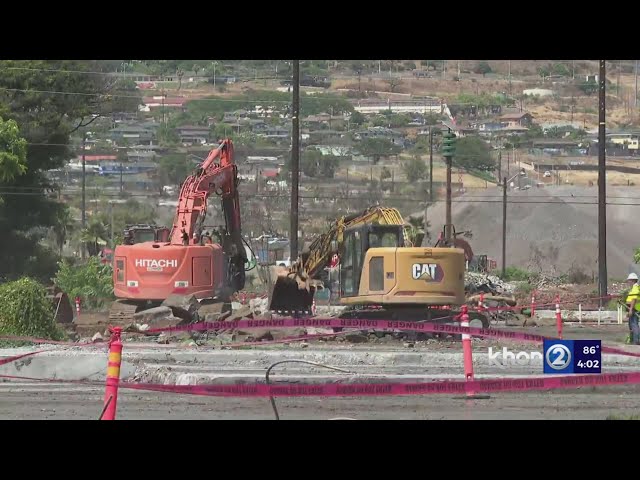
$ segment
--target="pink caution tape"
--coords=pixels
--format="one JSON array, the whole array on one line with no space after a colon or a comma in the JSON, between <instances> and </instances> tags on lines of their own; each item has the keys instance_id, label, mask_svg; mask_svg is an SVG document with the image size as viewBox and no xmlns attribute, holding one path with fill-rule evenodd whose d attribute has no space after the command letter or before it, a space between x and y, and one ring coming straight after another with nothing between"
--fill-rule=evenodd
<instances>
[{"instance_id":1,"label":"pink caution tape","mask_svg":"<svg viewBox=\"0 0 640 480\"><path fill-rule=\"evenodd\" d=\"M377 383L355 384L340 383L272 385L260 384L230 385L171 385L140 383L120 383L119 388L179 394L222 397L299 397L322 396L326 397L353 396L393 396L443 394L461 394L471 391L475 392L532 391L564 389L570 389L588 386L604 386L640 384L640 372L624 373L517 378L508 378L465 381L438 381L414 383ZM0 375L0 378L15 380L36 381L51 383L71 383L102 387L104 382L72 380L44 379L20 376Z\"/></svg>"},{"instance_id":2,"label":"pink caution tape","mask_svg":"<svg viewBox=\"0 0 640 480\"><path fill-rule=\"evenodd\" d=\"M19 355L0 359L0 365L3 365L11 363L19 360L23 358L35 355L49 351L50 350L40 350Z\"/></svg>"},{"instance_id":3,"label":"pink caution tape","mask_svg":"<svg viewBox=\"0 0 640 480\"><path fill-rule=\"evenodd\" d=\"M318 384L267 385L263 384L243 385L185 385L136 384L122 383L121 388L183 394L228 397L263 397L276 396L280 397L337 396L390 396L440 394L462 394L468 391L479 392L524 391L555 389L568 389L586 386L625 385L640 383L640 372L594 375L578 375L537 378L512 378L465 381L456 381L409 383L343 384L338 383Z\"/></svg>"}]
</instances>

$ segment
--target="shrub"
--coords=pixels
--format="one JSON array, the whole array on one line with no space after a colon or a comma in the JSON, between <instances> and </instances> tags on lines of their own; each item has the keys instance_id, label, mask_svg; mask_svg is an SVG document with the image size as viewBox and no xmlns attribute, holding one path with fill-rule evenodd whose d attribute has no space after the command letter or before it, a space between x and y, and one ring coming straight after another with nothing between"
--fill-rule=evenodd
<instances>
[{"instance_id":1,"label":"shrub","mask_svg":"<svg viewBox=\"0 0 640 480\"><path fill-rule=\"evenodd\" d=\"M53 304L47 297L47 292L43 285L30 278L26 277L19 280L0 285L0 333L7 335L30 336L55 340L61 340L65 337L62 331L55 322Z\"/></svg>"},{"instance_id":2,"label":"shrub","mask_svg":"<svg viewBox=\"0 0 640 480\"><path fill-rule=\"evenodd\" d=\"M99 257L90 257L86 264L82 265L72 265L69 261L65 260L59 263L59 269L53 281L61 289L72 299L80 297L82 305L89 309L102 307L105 302L115 298L113 294L113 281L112 274L113 270L111 264L101 264Z\"/></svg>"},{"instance_id":3,"label":"shrub","mask_svg":"<svg viewBox=\"0 0 640 480\"><path fill-rule=\"evenodd\" d=\"M505 274L503 280L508 281L529 281L530 274L525 270L521 269L517 267L507 267L505 270Z\"/></svg>"}]
</instances>

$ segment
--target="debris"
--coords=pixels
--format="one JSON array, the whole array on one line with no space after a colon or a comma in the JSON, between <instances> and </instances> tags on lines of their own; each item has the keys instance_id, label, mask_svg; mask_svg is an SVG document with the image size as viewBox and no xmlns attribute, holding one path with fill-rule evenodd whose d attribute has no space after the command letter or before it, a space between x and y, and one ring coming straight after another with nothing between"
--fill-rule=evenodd
<instances>
[{"instance_id":1,"label":"debris","mask_svg":"<svg viewBox=\"0 0 640 480\"><path fill-rule=\"evenodd\" d=\"M255 341L266 340L273 340L273 337L269 329L254 329L248 330L236 329L233 336L242 337L249 339L253 338Z\"/></svg>"},{"instance_id":2,"label":"debris","mask_svg":"<svg viewBox=\"0 0 640 480\"><path fill-rule=\"evenodd\" d=\"M184 319L173 316L172 309L166 306L162 306L153 308L134 314L135 323L143 323L158 328L170 327L175 326L184 321Z\"/></svg>"},{"instance_id":3,"label":"debris","mask_svg":"<svg viewBox=\"0 0 640 480\"><path fill-rule=\"evenodd\" d=\"M169 342L169 338L165 333L161 333L156 340L156 343L161 344L168 344Z\"/></svg>"},{"instance_id":4,"label":"debris","mask_svg":"<svg viewBox=\"0 0 640 480\"><path fill-rule=\"evenodd\" d=\"M406 348L414 348L415 346L416 345L412 342L406 342L402 345Z\"/></svg>"},{"instance_id":5,"label":"debris","mask_svg":"<svg viewBox=\"0 0 640 480\"><path fill-rule=\"evenodd\" d=\"M468 271L465 275L465 290L470 294L479 293L510 294L514 293L515 289L514 285L503 281L497 276Z\"/></svg>"},{"instance_id":6,"label":"debris","mask_svg":"<svg viewBox=\"0 0 640 480\"><path fill-rule=\"evenodd\" d=\"M91 340L94 343L103 342L104 340L102 334L98 332L96 332L93 336Z\"/></svg>"},{"instance_id":7,"label":"debris","mask_svg":"<svg viewBox=\"0 0 640 480\"><path fill-rule=\"evenodd\" d=\"M243 318L253 318L253 317L250 306L241 306L243 307L236 309L238 310L234 310L230 316L226 318L226 321L230 321L239 320Z\"/></svg>"},{"instance_id":8,"label":"debris","mask_svg":"<svg viewBox=\"0 0 640 480\"><path fill-rule=\"evenodd\" d=\"M268 298L254 298L249 300L249 307L251 311L255 314L259 314L264 313L268 311Z\"/></svg>"},{"instance_id":9,"label":"debris","mask_svg":"<svg viewBox=\"0 0 640 480\"><path fill-rule=\"evenodd\" d=\"M195 295L179 295L173 294L162 302L162 306L169 307L172 311L173 315L180 318L186 322L198 322L198 309L200 305Z\"/></svg>"},{"instance_id":10,"label":"debris","mask_svg":"<svg viewBox=\"0 0 640 480\"><path fill-rule=\"evenodd\" d=\"M306 332L309 335L334 334L334 330L331 328L323 328L311 327L307 327Z\"/></svg>"},{"instance_id":11,"label":"debris","mask_svg":"<svg viewBox=\"0 0 640 480\"><path fill-rule=\"evenodd\" d=\"M305 342L301 342L300 344L300 348L305 348L309 347L309 343Z\"/></svg>"},{"instance_id":12,"label":"debris","mask_svg":"<svg viewBox=\"0 0 640 480\"><path fill-rule=\"evenodd\" d=\"M306 335L309 332L304 328L286 328L284 329L272 330L270 333L273 340L278 340L282 339L286 337L294 337Z\"/></svg>"},{"instance_id":13,"label":"debris","mask_svg":"<svg viewBox=\"0 0 640 480\"><path fill-rule=\"evenodd\" d=\"M345 339L350 342L355 343L365 343L369 340L367 335L360 332L355 332L357 333L350 333L345 335Z\"/></svg>"}]
</instances>

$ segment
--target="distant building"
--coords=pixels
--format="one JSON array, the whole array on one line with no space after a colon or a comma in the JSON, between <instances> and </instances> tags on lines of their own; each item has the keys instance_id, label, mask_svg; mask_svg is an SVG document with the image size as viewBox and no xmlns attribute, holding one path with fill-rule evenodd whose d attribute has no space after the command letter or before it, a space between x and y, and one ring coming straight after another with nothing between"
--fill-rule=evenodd
<instances>
[{"instance_id":1,"label":"distant building","mask_svg":"<svg viewBox=\"0 0 640 480\"><path fill-rule=\"evenodd\" d=\"M124 143L143 145L148 145L152 143L154 139L154 133L145 127L132 125L125 125L123 126L119 126L110 130L110 134L111 140L117 144L121 145Z\"/></svg>"},{"instance_id":2,"label":"distant building","mask_svg":"<svg viewBox=\"0 0 640 480\"><path fill-rule=\"evenodd\" d=\"M519 113L508 113L503 115L499 117L500 122L504 124L508 127L530 127L533 122L533 116L526 112L521 112Z\"/></svg>"},{"instance_id":3,"label":"distant building","mask_svg":"<svg viewBox=\"0 0 640 480\"><path fill-rule=\"evenodd\" d=\"M205 126L198 126L189 125L176 128L177 133L180 139L180 142L184 144L203 144L208 142L210 138L210 131L209 127Z\"/></svg>"}]
</instances>

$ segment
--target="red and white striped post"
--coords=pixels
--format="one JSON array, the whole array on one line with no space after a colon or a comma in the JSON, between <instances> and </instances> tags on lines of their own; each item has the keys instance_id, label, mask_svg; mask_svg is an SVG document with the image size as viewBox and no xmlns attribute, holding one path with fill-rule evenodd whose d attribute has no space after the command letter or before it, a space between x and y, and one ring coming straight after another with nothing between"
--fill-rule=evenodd
<instances>
[{"instance_id":1,"label":"red and white striped post","mask_svg":"<svg viewBox=\"0 0 640 480\"><path fill-rule=\"evenodd\" d=\"M112 330L112 336L110 340L109 347L107 375L103 410L100 420L115 420L118 395L118 391L120 379L121 359L123 345L121 339L122 327L114 327Z\"/></svg>"},{"instance_id":2,"label":"red and white striped post","mask_svg":"<svg viewBox=\"0 0 640 480\"><path fill-rule=\"evenodd\" d=\"M480 312L483 312L484 308L484 293L482 292L481 291L478 304L478 308Z\"/></svg>"},{"instance_id":3,"label":"red and white striped post","mask_svg":"<svg viewBox=\"0 0 640 480\"><path fill-rule=\"evenodd\" d=\"M463 333L462 336L464 369L466 382L473 382L474 380L473 360L472 349L472 342L471 335ZM469 327L470 325L468 311L468 307L464 304L462 307L462 312L460 318L460 327ZM483 394L478 394L471 388L467 388L465 399L486 399L490 398L489 395Z\"/></svg>"},{"instance_id":4,"label":"red and white striped post","mask_svg":"<svg viewBox=\"0 0 640 480\"><path fill-rule=\"evenodd\" d=\"M535 314L535 289L532 293L531 302L531 318L534 318Z\"/></svg>"},{"instance_id":5,"label":"red and white striped post","mask_svg":"<svg viewBox=\"0 0 640 480\"><path fill-rule=\"evenodd\" d=\"M76 308L77 318L81 317L80 316L80 297L76 297L75 300L75 304Z\"/></svg>"},{"instance_id":6,"label":"red and white striped post","mask_svg":"<svg viewBox=\"0 0 640 480\"><path fill-rule=\"evenodd\" d=\"M471 336L468 334L462 333L463 356L465 377L466 381L474 381L472 350ZM460 323L461 327L469 327L469 320L468 309L466 305L462 305L462 313ZM472 394L474 392L467 392Z\"/></svg>"},{"instance_id":7,"label":"red and white striped post","mask_svg":"<svg viewBox=\"0 0 640 480\"><path fill-rule=\"evenodd\" d=\"M563 339L562 335L563 325L560 307L560 299L559 295L556 295L556 318L557 330L558 338Z\"/></svg>"}]
</instances>

